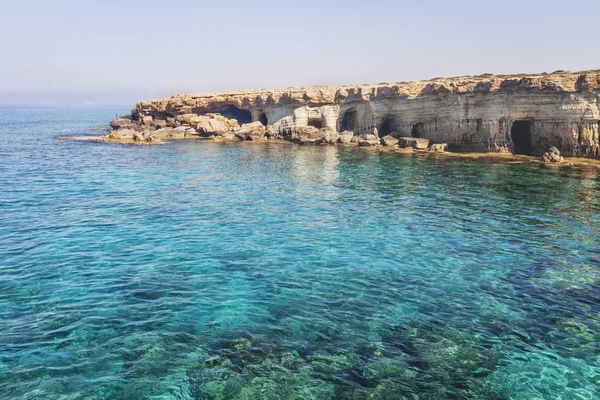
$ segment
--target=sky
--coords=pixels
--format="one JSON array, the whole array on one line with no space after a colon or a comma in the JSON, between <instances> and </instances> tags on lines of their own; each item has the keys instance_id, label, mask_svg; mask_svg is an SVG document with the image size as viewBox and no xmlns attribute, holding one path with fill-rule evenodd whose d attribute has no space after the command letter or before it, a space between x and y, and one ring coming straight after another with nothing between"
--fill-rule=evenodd
<instances>
[{"instance_id":1,"label":"sky","mask_svg":"<svg viewBox=\"0 0 600 400\"><path fill-rule=\"evenodd\" d=\"M600 68L599 34L600 0L570 2L547 0L462 1L432 0L411 1L393 0L212 1L96 0L4 0L0 14L0 104L133 104L138 101L176 94L277 87L393 82L487 73L551 72L558 69L575 71Z\"/></svg>"}]
</instances>

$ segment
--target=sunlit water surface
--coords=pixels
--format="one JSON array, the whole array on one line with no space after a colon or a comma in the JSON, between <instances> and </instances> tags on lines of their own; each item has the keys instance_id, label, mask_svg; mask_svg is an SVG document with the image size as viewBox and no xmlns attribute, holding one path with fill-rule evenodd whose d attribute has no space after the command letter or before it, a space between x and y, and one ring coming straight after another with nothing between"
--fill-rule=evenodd
<instances>
[{"instance_id":1,"label":"sunlit water surface","mask_svg":"<svg viewBox=\"0 0 600 400\"><path fill-rule=\"evenodd\" d=\"M600 185L595 172L384 154L334 147L314 147L280 144L176 142L161 146L129 146L55 140L58 135L90 134L124 109L0 108L0 399L596 399L600 398Z\"/></svg>"}]
</instances>

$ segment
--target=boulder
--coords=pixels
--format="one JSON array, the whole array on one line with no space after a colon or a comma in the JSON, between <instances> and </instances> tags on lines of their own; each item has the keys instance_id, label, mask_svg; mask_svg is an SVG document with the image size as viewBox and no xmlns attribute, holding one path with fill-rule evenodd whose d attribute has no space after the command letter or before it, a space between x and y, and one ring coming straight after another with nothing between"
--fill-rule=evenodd
<instances>
[{"instance_id":1,"label":"boulder","mask_svg":"<svg viewBox=\"0 0 600 400\"><path fill-rule=\"evenodd\" d=\"M438 143L431 145L431 146L429 150L433 152L445 152L447 147L447 144L445 143Z\"/></svg>"},{"instance_id":2,"label":"boulder","mask_svg":"<svg viewBox=\"0 0 600 400\"><path fill-rule=\"evenodd\" d=\"M246 140L255 140L264 138L266 133L266 129L264 125L259 121L255 121L255 122L243 125L239 128L235 130L235 134L239 139Z\"/></svg>"},{"instance_id":3,"label":"boulder","mask_svg":"<svg viewBox=\"0 0 600 400\"><path fill-rule=\"evenodd\" d=\"M239 124L237 120L227 118L220 114L210 113L204 115L192 114L184 114L178 115L174 121L168 121L168 123L178 126L178 124L190 126L194 128L202 135L207 136L211 136L215 134L220 134L233 131L239 128Z\"/></svg>"},{"instance_id":4,"label":"boulder","mask_svg":"<svg viewBox=\"0 0 600 400\"><path fill-rule=\"evenodd\" d=\"M429 146L430 141L429 139L421 138L405 137L401 137L400 139L399 137L399 144L398 142L399 147L404 148L411 147L415 149L427 149Z\"/></svg>"},{"instance_id":5,"label":"boulder","mask_svg":"<svg viewBox=\"0 0 600 400\"><path fill-rule=\"evenodd\" d=\"M190 125L196 128L197 131L203 136L210 136L217 135L234 131L239 128L239 124L237 120L233 119L229 119L219 114L205 114L207 115L197 116L190 119Z\"/></svg>"},{"instance_id":6,"label":"boulder","mask_svg":"<svg viewBox=\"0 0 600 400\"><path fill-rule=\"evenodd\" d=\"M358 142L359 146L376 146L380 144L380 139L374 134L361 134L358 139Z\"/></svg>"},{"instance_id":7,"label":"boulder","mask_svg":"<svg viewBox=\"0 0 600 400\"><path fill-rule=\"evenodd\" d=\"M152 125L153 121L153 117L151 116L145 116L141 118L141 120L142 124L148 126Z\"/></svg>"},{"instance_id":8,"label":"boulder","mask_svg":"<svg viewBox=\"0 0 600 400\"><path fill-rule=\"evenodd\" d=\"M340 143L350 143L354 137L354 132L350 131L344 131L340 133L337 140Z\"/></svg>"},{"instance_id":9,"label":"boulder","mask_svg":"<svg viewBox=\"0 0 600 400\"><path fill-rule=\"evenodd\" d=\"M397 145L399 141L398 139L393 137L394 136L387 135L381 138L381 144L385 145L383 146L388 146L392 147Z\"/></svg>"},{"instance_id":10,"label":"boulder","mask_svg":"<svg viewBox=\"0 0 600 400\"><path fill-rule=\"evenodd\" d=\"M544 162L549 162L558 163L564 161L563 157L561 155L559 150L554 146L552 146L543 154L542 158Z\"/></svg>"},{"instance_id":11,"label":"boulder","mask_svg":"<svg viewBox=\"0 0 600 400\"><path fill-rule=\"evenodd\" d=\"M323 131L325 135L325 141L330 144L335 144L338 140L339 136L337 132L337 131L334 130L329 128L324 128Z\"/></svg>"},{"instance_id":12,"label":"boulder","mask_svg":"<svg viewBox=\"0 0 600 400\"><path fill-rule=\"evenodd\" d=\"M292 140L298 143L303 144L318 144L328 141L328 136L325 130L310 126L296 127L294 134L292 136Z\"/></svg>"},{"instance_id":13,"label":"boulder","mask_svg":"<svg viewBox=\"0 0 600 400\"><path fill-rule=\"evenodd\" d=\"M157 129L159 129L167 127L168 125L166 120L162 120L158 119L156 121L155 119L152 125Z\"/></svg>"}]
</instances>

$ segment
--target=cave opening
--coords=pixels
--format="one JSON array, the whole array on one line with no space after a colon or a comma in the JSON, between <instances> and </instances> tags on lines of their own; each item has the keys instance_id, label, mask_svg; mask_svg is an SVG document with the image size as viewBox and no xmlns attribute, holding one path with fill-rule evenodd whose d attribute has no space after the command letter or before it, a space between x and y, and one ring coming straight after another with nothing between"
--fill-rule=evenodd
<instances>
[{"instance_id":1,"label":"cave opening","mask_svg":"<svg viewBox=\"0 0 600 400\"><path fill-rule=\"evenodd\" d=\"M381 137L392 134L393 133L395 129L394 124L394 120L391 118L387 118L381 125L379 131L379 136Z\"/></svg>"},{"instance_id":2,"label":"cave opening","mask_svg":"<svg viewBox=\"0 0 600 400\"><path fill-rule=\"evenodd\" d=\"M340 132L347 131L354 131L355 129L356 112L352 110L351 110L344 112L340 127Z\"/></svg>"},{"instance_id":3,"label":"cave opening","mask_svg":"<svg viewBox=\"0 0 600 400\"><path fill-rule=\"evenodd\" d=\"M420 138L423 136L424 130L424 124L422 123L417 123L413 125L411 131L411 136L415 138Z\"/></svg>"},{"instance_id":4,"label":"cave opening","mask_svg":"<svg viewBox=\"0 0 600 400\"><path fill-rule=\"evenodd\" d=\"M311 126L320 129L323 127L323 124L321 120L319 119L309 119L308 124L308 126Z\"/></svg>"},{"instance_id":5,"label":"cave opening","mask_svg":"<svg viewBox=\"0 0 600 400\"><path fill-rule=\"evenodd\" d=\"M262 125L267 126L268 124L268 119L265 113L262 113L259 119Z\"/></svg>"},{"instance_id":6,"label":"cave opening","mask_svg":"<svg viewBox=\"0 0 600 400\"><path fill-rule=\"evenodd\" d=\"M252 122L252 116L250 112L246 110L241 109L235 106L230 104L223 107L217 112L227 118L237 120L240 125L246 124Z\"/></svg>"},{"instance_id":7,"label":"cave opening","mask_svg":"<svg viewBox=\"0 0 600 400\"><path fill-rule=\"evenodd\" d=\"M521 120L519 121L514 121L511 128L511 139L513 143L514 147L514 154L531 155L533 149L532 138L532 126L531 121L527 120Z\"/></svg>"}]
</instances>

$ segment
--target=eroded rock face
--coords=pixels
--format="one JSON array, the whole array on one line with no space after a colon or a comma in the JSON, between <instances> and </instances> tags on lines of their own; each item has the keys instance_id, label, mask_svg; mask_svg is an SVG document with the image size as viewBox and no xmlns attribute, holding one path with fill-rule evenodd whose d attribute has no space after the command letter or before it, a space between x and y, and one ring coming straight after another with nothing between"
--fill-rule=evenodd
<instances>
[{"instance_id":1,"label":"eroded rock face","mask_svg":"<svg viewBox=\"0 0 600 400\"><path fill-rule=\"evenodd\" d=\"M224 137L236 132L243 139L271 138L293 140L302 143L367 142L359 136L373 134L398 138L427 139L435 143L447 143L453 151L510 152L540 156L551 146L555 146L566 156L600 157L600 71L586 71L578 73L563 72L515 76L498 76L488 75L403 83L353 86L300 88L242 91L214 94L178 95L163 99L138 103L129 117L121 117L111 123L114 137L125 137L138 130L186 127L205 137ZM416 148L424 148L419 140L406 145ZM264 136L258 123L265 128Z\"/></svg>"}]
</instances>

